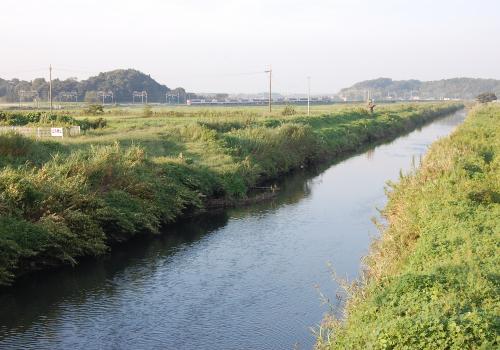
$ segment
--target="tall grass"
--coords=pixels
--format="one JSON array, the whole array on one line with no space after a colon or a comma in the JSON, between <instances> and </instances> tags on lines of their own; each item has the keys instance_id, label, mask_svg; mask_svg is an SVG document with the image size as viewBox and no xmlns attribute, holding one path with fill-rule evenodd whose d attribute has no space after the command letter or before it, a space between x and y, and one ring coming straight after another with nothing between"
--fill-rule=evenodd
<instances>
[{"instance_id":1,"label":"tall grass","mask_svg":"<svg viewBox=\"0 0 500 350\"><path fill-rule=\"evenodd\" d=\"M36 141L13 135L0 136L0 186L0 284L10 284L15 276L31 270L62 263L75 263L80 256L104 254L112 243L126 240L134 236L158 233L161 226L189 212L203 208L207 199L232 199L245 197L249 189L258 183L312 162L319 162L340 153L352 150L368 142L409 130L431 118L457 110L461 105L427 104L414 107L405 105L388 107L371 116L359 109L338 110L331 115L301 116L263 116L231 111L230 115L208 112L196 117L177 118L153 116L146 118L140 115L111 118L105 127L78 138L66 138L58 142Z\"/></svg>"},{"instance_id":2,"label":"tall grass","mask_svg":"<svg viewBox=\"0 0 500 350\"><path fill-rule=\"evenodd\" d=\"M489 106L475 109L469 115L466 121L453 135L434 144L424 159L421 167L416 173L401 177L399 183L390 185L389 200L383 214L388 223L379 239L374 241L369 254L365 259L363 278L352 286L344 320L329 316L324 320L317 346L322 349L493 349L499 346L500 279L498 274L500 230L500 106Z\"/></svg>"}]
</instances>

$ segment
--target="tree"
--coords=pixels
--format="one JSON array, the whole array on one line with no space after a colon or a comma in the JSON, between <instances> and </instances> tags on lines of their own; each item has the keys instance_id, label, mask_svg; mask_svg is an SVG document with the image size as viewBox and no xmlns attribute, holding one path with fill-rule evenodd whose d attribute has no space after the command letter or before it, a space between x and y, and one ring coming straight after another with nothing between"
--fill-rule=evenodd
<instances>
[{"instance_id":1,"label":"tree","mask_svg":"<svg viewBox=\"0 0 500 350\"><path fill-rule=\"evenodd\" d=\"M76 91L78 95L78 101L84 100L90 103L95 103L99 101L97 94L100 91L112 91L114 95L114 102L132 102L133 91L146 91L148 95L148 102L164 102L166 93L170 91L168 87L157 82L148 75L133 69L117 70L101 73L85 80L79 81L75 78L69 78L64 80L52 79L52 92L53 96L57 96L61 93L66 93ZM22 81L18 79L6 80L0 78L0 99L11 102L19 100L19 90L37 90L40 96L47 99L48 83L44 78L38 78L31 81ZM185 101L185 93L184 89L179 89L175 91L175 98L179 92L180 101Z\"/></svg>"},{"instance_id":2,"label":"tree","mask_svg":"<svg viewBox=\"0 0 500 350\"><path fill-rule=\"evenodd\" d=\"M481 103L486 103L491 102L497 100L497 96L494 93L490 92L480 93L476 98L476 100Z\"/></svg>"}]
</instances>

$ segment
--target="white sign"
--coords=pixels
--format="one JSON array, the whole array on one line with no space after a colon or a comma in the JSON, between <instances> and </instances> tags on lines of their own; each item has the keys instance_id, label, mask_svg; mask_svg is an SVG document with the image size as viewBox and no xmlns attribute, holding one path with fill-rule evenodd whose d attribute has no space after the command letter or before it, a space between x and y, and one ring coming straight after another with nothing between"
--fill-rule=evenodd
<instances>
[{"instance_id":1,"label":"white sign","mask_svg":"<svg viewBox=\"0 0 500 350\"><path fill-rule=\"evenodd\" d=\"M51 128L51 136L56 137L63 137L63 128Z\"/></svg>"}]
</instances>

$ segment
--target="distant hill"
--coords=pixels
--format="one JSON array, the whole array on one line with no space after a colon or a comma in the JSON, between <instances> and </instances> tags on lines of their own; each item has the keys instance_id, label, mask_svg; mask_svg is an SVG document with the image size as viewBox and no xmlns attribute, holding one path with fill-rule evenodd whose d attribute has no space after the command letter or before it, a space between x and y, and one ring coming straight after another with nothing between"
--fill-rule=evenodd
<instances>
[{"instance_id":1,"label":"distant hill","mask_svg":"<svg viewBox=\"0 0 500 350\"><path fill-rule=\"evenodd\" d=\"M113 92L114 97L114 101L123 103L132 101L132 96L134 91L146 91L148 96L148 102L165 102L165 94L172 91L166 86L159 83L149 76L139 71L132 69L118 69L100 74L81 81L74 79L61 80L57 79L53 80L53 100L60 101L75 100L75 92L79 101L84 101L93 102L99 100L99 91ZM31 81L24 81L17 79L8 80L0 79L0 101L13 102L18 101L21 95L20 91L36 91L42 100L47 100L49 85L47 81L43 78L38 78ZM179 90L182 95L185 89L177 88L175 94ZM109 96L106 102L112 102ZM32 99L29 95L25 99Z\"/></svg>"},{"instance_id":2,"label":"distant hill","mask_svg":"<svg viewBox=\"0 0 500 350\"><path fill-rule=\"evenodd\" d=\"M490 79L460 78L446 79L435 81L430 81L408 80L396 81L389 78L379 78L377 79L364 81L357 83L350 87L342 89L338 94L341 98L344 97L350 100L363 100L367 98L368 90L372 98L377 100L394 99L439 99L446 98L473 99L482 92L493 92L500 96L500 80Z\"/></svg>"}]
</instances>

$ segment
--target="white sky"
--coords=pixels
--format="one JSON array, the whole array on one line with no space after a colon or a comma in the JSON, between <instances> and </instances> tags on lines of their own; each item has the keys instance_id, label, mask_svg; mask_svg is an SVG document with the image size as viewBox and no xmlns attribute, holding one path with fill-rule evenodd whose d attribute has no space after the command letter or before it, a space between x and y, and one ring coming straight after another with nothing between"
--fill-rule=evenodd
<instances>
[{"instance_id":1,"label":"white sky","mask_svg":"<svg viewBox=\"0 0 500 350\"><path fill-rule=\"evenodd\" d=\"M179 86L198 92L259 92L268 90L265 74L247 74L262 71L272 63L274 91L285 93L300 93L305 91L309 74L313 93L335 92L358 81L380 77L429 80L463 76L500 79L500 0L288 0L231 1L227 0L64 0L0 0L0 78L19 77L25 79L48 75L46 67L51 63L54 67L54 76L62 78L73 76L84 78L102 71L120 68L137 68L172 88Z\"/></svg>"}]
</instances>

